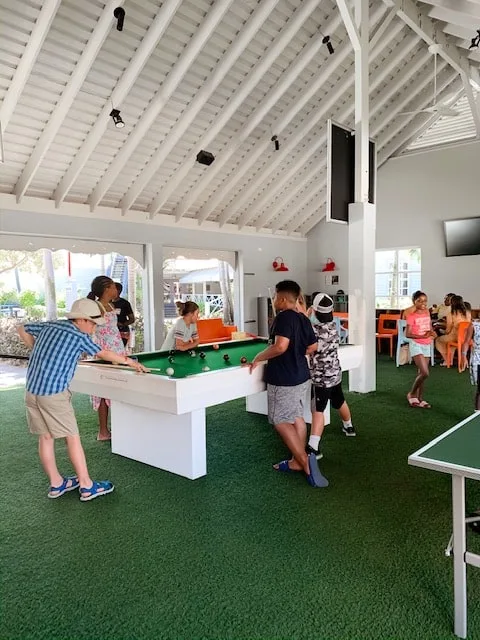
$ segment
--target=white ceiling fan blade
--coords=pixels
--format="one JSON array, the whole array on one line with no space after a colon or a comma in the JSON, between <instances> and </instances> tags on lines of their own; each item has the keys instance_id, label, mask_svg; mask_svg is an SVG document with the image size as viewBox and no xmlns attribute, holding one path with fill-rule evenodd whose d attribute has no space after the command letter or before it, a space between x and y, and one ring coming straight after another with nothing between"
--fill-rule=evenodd
<instances>
[{"instance_id":1,"label":"white ceiling fan blade","mask_svg":"<svg viewBox=\"0 0 480 640\"><path fill-rule=\"evenodd\" d=\"M431 107L428 107L423 111L446 117L455 117L461 114L459 112L445 105L441 104L436 105Z\"/></svg>"},{"instance_id":2,"label":"white ceiling fan blade","mask_svg":"<svg viewBox=\"0 0 480 640\"><path fill-rule=\"evenodd\" d=\"M423 113L426 110L418 110L416 111L406 112L402 112L397 115L401 116L404 116L415 115Z\"/></svg>"}]
</instances>

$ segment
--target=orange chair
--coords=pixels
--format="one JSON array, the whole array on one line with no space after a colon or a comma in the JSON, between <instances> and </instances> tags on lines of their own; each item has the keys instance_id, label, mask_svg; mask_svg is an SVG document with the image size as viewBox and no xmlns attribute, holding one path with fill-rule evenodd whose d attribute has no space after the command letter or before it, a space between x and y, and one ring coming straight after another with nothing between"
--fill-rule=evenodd
<instances>
[{"instance_id":1,"label":"orange chair","mask_svg":"<svg viewBox=\"0 0 480 640\"><path fill-rule=\"evenodd\" d=\"M460 355L462 346L465 340L465 335L467 330L471 323L466 321L467 322L460 322L458 326L458 332L456 341L452 341L447 343L447 356L446 360L448 369L453 363L453 359L455 350L458 350L458 369L460 372L461 359ZM469 341L469 348L473 345L473 341Z\"/></svg>"},{"instance_id":2,"label":"orange chair","mask_svg":"<svg viewBox=\"0 0 480 640\"><path fill-rule=\"evenodd\" d=\"M389 340L390 346L390 357L393 358L393 343L394 339L398 334L397 321L400 317L400 313L396 314L379 314L378 331L376 334L378 349L379 353L381 350L381 340Z\"/></svg>"},{"instance_id":3,"label":"orange chair","mask_svg":"<svg viewBox=\"0 0 480 640\"><path fill-rule=\"evenodd\" d=\"M234 325L225 326L221 318L211 318L209 319L205 319L197 320L197 329L199 336L199 343L203 344L221 342L231 340L231 333L237 331L237 327Z\"/></svg>"}]
</instances>

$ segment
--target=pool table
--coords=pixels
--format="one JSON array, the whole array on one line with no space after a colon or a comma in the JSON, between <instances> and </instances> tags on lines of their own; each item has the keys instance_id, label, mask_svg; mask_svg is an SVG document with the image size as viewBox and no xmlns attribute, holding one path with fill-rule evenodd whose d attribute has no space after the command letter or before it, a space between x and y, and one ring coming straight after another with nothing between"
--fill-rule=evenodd
<instances>
[{"instance_id":1,"label":"pool table","mask_svg":"<svg viewBox=\"0 0 480 640\"><path fill-rule=\"evenodd\" d=\"M155 370L148 374L139 374L128 368L115 368L99 361L84 363L78 366L71 384L72 391L105 397L111 399L112 452L192 479L206 475L206 431L205 408L243 397L247 398L247 411L266 414L266 386L263 380L264 365L258 366L251 375L248 367L242 367L240 360L243 356L250 361L267 346L267 340L260 338L197 346L193 356L186 352L175 352L170 363L171 352L156 352L135 354L139 361L146 366ZM343 371L359 366L363 353L362 347L347 345L340 348L340 358ZM168 367L174 370L172 375L165 374Z\"/></svg>"}]
</instances>

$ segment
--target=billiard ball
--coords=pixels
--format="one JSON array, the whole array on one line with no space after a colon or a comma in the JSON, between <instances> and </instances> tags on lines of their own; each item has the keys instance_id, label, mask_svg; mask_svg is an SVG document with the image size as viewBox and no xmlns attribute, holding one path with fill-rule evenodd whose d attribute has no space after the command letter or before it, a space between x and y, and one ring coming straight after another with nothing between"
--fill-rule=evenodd
<instances>
[{"instance_id":1,"label":"billiard ball","mask_svg":"<svg viewBox=\"0 0 480 640\"><path fill-rule=\"evenodd\" d=\"M229 356L226 352L226 354L224 354L223 358L226 362L229 361Z\"/></svg>"},{"instance_id":2,"label":"billiard ball","mask_svg":"<svg viewBox=\"0 0 480 640\"><path fill-rule=\"evenodd\" d=\"M176 355L175 354L175 350L173 349L169 351L169 355L172 356Z\"/></svg>"},{"instance_id":3,"label":"billiard ball","mask_svg":"<svg viewBox=\"0 0 480 640\"><path fill-rule=\"evenodd\" d=\"M242 356L240 359L241 364L246 364L248 360L247 359L245 356Z\"/></svg>"},{"instance_id":4,"label":"billiard ball","mask_svg":"<svg viewBox=\"0 0 480 640\"><path fill-rule=\"evenodd\" d=\"M189 350L189 354L191 357L195 357L196 356L196 352L193 350Z\"/></svg>"},{"instance_id":5,"label":"billiard ball","mask_svg":"<svg viewBox=\"0 0 480 640\"><path fill-rule=\"evenodd\" d=\"M166 369L166 373L168 376L172 376L174 373L174 369L170 367Z\"/></svg>"},{"instance_id":6,"label":"billiard ball","mask_svg":"<svg viewBox=\"0 0 480 640\"><path fill-rule=\"evenodd\" d=\"M208 366L204 366L202 369L202 371L206 372L210 370L210 368Z\"/></svg>"},{"instance_id":7,"label":"billiard ball","mask_svg":"<svg viewBox=\"0 0 480 640\"><path fill-rule=\"evenodd\" d=\"M175 360L173 355L170 355L168 358L169 363L173 363L174 361Z\"/></svg>"},{"instance_id":8,"label":"billiard ball","mask_svg":"<svg viewBox=\"0 0 480 640\"><path fill-rule=\"evenodd\" d=\"M199 355L199 356L201 359L205 359L206 356L204 352L200 352Z\"/></svg>"},{"instance_id":9,"label":"billiard ball","mask_svg":"<svg viewBox=\"0 0 480 640\"><path fill-rule=\"evenodd\" d=\"M217 344L213 344L213 348L214 350L218 350L219 349L219 345Z\"/></svg>"}]
</instances>

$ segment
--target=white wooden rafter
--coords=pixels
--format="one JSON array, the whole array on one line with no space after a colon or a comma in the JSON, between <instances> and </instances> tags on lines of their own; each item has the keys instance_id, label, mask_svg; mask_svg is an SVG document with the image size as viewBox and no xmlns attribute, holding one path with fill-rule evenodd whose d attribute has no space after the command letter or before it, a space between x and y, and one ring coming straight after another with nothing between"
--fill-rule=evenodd
<instances>
[{"instance_id":1,"label":"white wooden rafter","mask_svg":"<svg viewBox=\"0 0 480 640\"><path fill-rule=\"evenodd\" d=\"M92 34L77 63L71 77L53 111L15 187L14 191L18 202L23 198L43 159L68 113L73 102L111 29L114 18L113 12L116 7L123 4L125 0L108 0Z\"/></svg>"},{"instance_id":2,"label":"white wooden rafter","mask_svg":"<svg viewBox=\"0 0 480 640\"><path fill-rule=\"evenodd\" d=\"M425 60L429 54L423 51L423 55L418 56L395 77L394 81L387 86L377 98L372 108L371 116L374 116L384 103L402 87L420 68L424 66ZM381 69L374 73L370 86L371 94L379 86L411 49L418 36L411 36L397 49L395 53ZM289 213L290 209L287 205L290 199L287 195L287 201L284 197L279 204L271 208L260 217L256 222L257 229L266 224L278 215L281 211L285 209L285 214L280 217L274 227L274 231L279 228L278 221L283 222L290 217ZM326 143L326 132L321 139L322 143ZM326 183L326 177L319 187L323 188ZM351 108L347 118L351 116L352 109ZM317 167L317 175L319 168L321 167ZM294 198L295 194L290 195ZM325 164L326 160L322 163Z\"/></svg>"},{"instance_id":3,"label":"white wooden rafter","mask_svg":"<svg viewBox=\"0 0 480 640\"><path fill-rule=\"evenodd\" d=\"M466 73L462 63L463 56L455 45L451 44L446 36L422 8L418 6L411 0L382 0L388 7L394 8L398 16L425 41L428 45L432 45L436 44L440 45L439 50L439 55L462 76Z\"/></svg>"},{"instance_id":4,"label":"white wooden rafter","mask_svg":"<svg viewBox=\"0 0 480 640\"><path fill-rule=\"evenodd\" d=\"M120 203L123 214L130 209L143 190L153 178L171 151L184 134L206 102L238 59L277 4L279 0L266 0L258 6L232 44L230 48L191 102L185 110L179 120L170 131L150 160L126 192Z\"/></svg>"},{"instance_id":5,"label":"white wooden rafter","mask_svg":"<svg viewBox=\"0 0 480 640\"><path fill-rule=\"evenodd\" d=\"M345 84L339 84L333 94L326 100L322 102L318 111L308 117L303 126L297 129L295 133L283 146L272 162L256 175L242 195L229 205L227 212L230 217L253 197L257 194L262 185L267 184L275 170L282 165L285 158L293 154L296 146L301 144L304 138L318 123L336 105L347 89L353 82L354 78L352 75ZM314 154L318 148L325 144L326 136L324 135L310 145L309 149L296 161L292 163L282 176L275 176L273 185L243 213L238 222L241 228L248 224L255 216L266 201L273 200L273 193L281 189L289 179L303 165L302 158L306 160ZM372 50L373 59L383 47L383 43ZM225 213L220 219L221 224L225 222ZM342 113L351 111L348 107ZM399 31L403 27L399 26Z\"/></svg>"},{"instance_id":6,"label":"white wooden rafter","mask_svg":"<svg viewBox=\"0 0 480 640\"><path fill-rule=\"evenodd\" d=\"M405 68L406 73L395 79L383 92L390 94L396 93L404 86L402 97L400 97L400 106L395 105L395 108L390 107L378 123L372 124L372 136L373 138L390 122L395 118L397 114L406 104L412 100L411 89L407 84L409 79L415 75L417 64L412 67L409 66ZM291 208L282 217L282 225L284 220L291 218L291 222L287 227L287 231L290 232L300 227L303 222L303 219L298 220L295 208ZM431 83L431 74L427 70L420 76L417 88L419 92ZM348 109L343 111L338 118L342 122L351 117L353 110L351 104ZM373 105L371 112L372 119L376 114L383 102ZM326 186L326 173L322 181L318 181L318 191L322 190ZM318 168L323 170L326 164L326 159L325 157ZM375 80L371 85L371 91L375 91ZM420 55L418 60L423 60L425 56L425 52L424 55ZM274 229L278 227L278 220ZM326 134L324 134L324 139L326 142Z\"/></svg>"},{"instance_id":7,"label":"white wooden rafter","mask_svg":"<svg viewBox=\"0 0 480 640\"><path fill-rule=\"evenodd\" d=\"M89 133L66 173L63 177L55 191L54 197L58 208L63 201L103 135L110 121L111 104L118 108L128 94L137 78L174 16L182 0L166 0L153 21L128 66L114 90L111 98L106 103Z\"/></svg>"},{"instance_id":8,"label":"white wooden rafter","mask_svg":"<svg viewBox=\"0 0 480 640\"><path fill-rule=\"evenodd\" d=\"M7 129L13 112L27 82L38 55L61 3L61 0L44 0L43 4L20 61L16 69L13 77L0 109L0 120L3 132Z\"/></svg>"},{"instance_id":9,"label":"white wooden rafter","mask_svg":"<svg viewBox=\"0 0 480 640\"><path fill-rule=\"evenodd\" d=\"M353 14L351 13L349 5L347 4L347 0L336 0L336 3L343 21L346 30L353 48L355 52L361 48L360 38L360 34L355 21Z\"/></svg>"},{"instance_id":10,"label":"white wooden rafter","mask_svg":"<svg viewBox=\"0 0 480 640\"><path fill-rule=\"evenodd\" d=\"M89 202L92 212L99 204L130 158L161 112L167 102L175 91L191 65L228 10L234 0L221 0L214 5L205 18L184 50L178 60L130 134L122 147L97 185L89 198Z\"/></svg>"},{"instance_id":11,"label":"white wooden rafter","mask_svg":"<svg viewBox=\"0 0 480 640\"><path fill-rule=\"evenodd\" d=\"M462 76L462 83L469 105L475 126L476 132L476 137L480 139L480 93L474 95L472 86L470 82L472 75L470 69L468 68L468 61L464 61L465 72Z\"/></svg>"},{"instance_id":12,"label":"white wooden rafter","mask_svg":"<svg viewBox=\"0 0 480 640\"><path fill-rule=\"evenodd\" d=\"M310 229L305 229L305 224L316 210L323 208L324 202L316 202L313 207L309 208L302 214L301 209L305 208L305 204L300 207L295 205L290 208L290 215L291 221L287 226L286 230L288 234L295 232L300 229L302 233L306 233ZM382 129L395 119L397 112L403 107L399 107L393 111L389 109L381 121L374 126L372 130L372 136L375 137L381 129ZM426 87L430 82L431 78L427 72L423 74L424 80L420 82L417 88L420 91ZM404 88L404 97L402 101L402 106L412 100L410 87ZM312 200L315 194L320 194L326 185L326 175L323 180L317 183L316 193L312 194ZM423 100L420 104L417 99L413 108L416 109L419 103L421 108L429 103L428 97L423 96ZM441 91L448 85L448 81L446 83L442 81L439 86ZM324 215L311 223L310 228L317 224ZM278 223L271 228L274 233L278 228ZM457 74L449 74L448 79L455 78ZM442 63L442 70L446 65ZM415 119L411 115L410 120ZM401 128L406 125L400 124Z\"/></svg>"},{"instance_id":13,"label":"white wooden rafter","mask_svg":"<svg viewBox=\"0 0 480 640\"><path fill-rule=\"evenodd\" d=\"M304 69L323 45L317 33L312 38L269 92L267 97L252 114L244 124L237 138L228 142L220 153L217 153L215 165L208 170L199 183L182 201L174 212L177 220L181 219L188 210L207 188L211 182L252 133ZM170 181L161 197L156 200L158 206L157 200L165 202L173 191L179 180L183 180L190 169L188 164L178 171L178 177L174 175L174 180ZM207 133L197 146L204 149L216 136L220 129L216 124ZM325 27L328 33L333 33L341 21L339 16L335 16ZM281 132L276 127L275 131L277 135ZM269 138L268 143L272 144Z\"/></svg>"},{"instance_id":14,"label":"white wooden rafter","mask_svg":"<svg viewBox=\"0 0 480 640\"><path fill-rule=\"evenodd\" d=\"M324 69L317 79L295 103L287 114L274 125L276 131L282 131L304 107L321 88L324 83L335 70L350 54L351 50L350 43L346 42L336 48L335 55L329 58ZM269 140L257 146L249 156L247 162L243 163L242 167L236 170L229 178L204 205L198 215L199 225L205 220L226 197L239 181L255 164L260 157L265 154L271 145ZM280 151L275 154L275 161L277 167L288 156L292 147L290 140L282 145ZM230 203L220 215L219 221L222 226L236 213L236 209L232 211ZM319 112L313 117L320 119L331 107L322 103ZM400 22L392 31L389 38L392 38L402 30L403 26ZM388 39L383 43L376 46L372 53L372 57L376 56L386 43ZM383 12L379 7L371 18L374 22L380 18ZM256 176L254 180L258 188L263 184L263 176L261 179ZM340 85L346 87L352 83L347 80ZM251 193L257 193L258 189L253 187L252 183ZM310 130L307 123L302 129ZM344 94L342 90L339 95Z\"/></svg>"}]
</instances>

